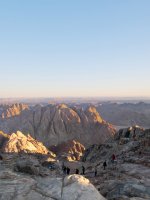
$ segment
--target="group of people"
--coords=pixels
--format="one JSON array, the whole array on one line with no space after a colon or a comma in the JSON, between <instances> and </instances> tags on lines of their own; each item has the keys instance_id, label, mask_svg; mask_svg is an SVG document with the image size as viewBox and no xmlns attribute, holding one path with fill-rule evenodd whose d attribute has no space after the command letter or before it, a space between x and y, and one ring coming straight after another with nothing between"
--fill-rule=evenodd
<instances>
[{"instance_id":1,"label":"group of people","mask_svg":"<svg viewBox=\"0 0 150 200\"><path fill-rule=\"evenodd\" d=\"M64 167L64 163L62 167L63 172L65 175L69 175L70 173L70 168L65 166ZM106 159L103 163L103 169L106 170L107 164ZM114 153L112 156L112 163L114 163L116 159L116 157ZM83 165L82 168L81 174L84 175L85 175L85 168ZM95 167L94 171L94 175L96 178L97 174L97 167ZM75 169L75 174L80 174L80 173L79 169Z\"/></svg>"},{"instance_id":2,"label":"group of people","mask_svg":"<svg viewBox=\"0 0 150 200\"><path fill-rule=\"evenodd\" d=\"M116 163L115 162L117 163L116 156L117 155L113 154L111 160L112 163ZM107 164L106 159L103 163L103 169L106 170ZM97 176L97 167L95 167L95 176Z\"/></svg>"},{"instance_id":3,"label":"group of people","mask_svg":"<svg viewBox=\"0 0 150 200\"><path fill-rule=\"evenodd\" d=\"M65 175L69 175L70 173L70 168L65 166L64 163L62 167L63 172ZM85 168L86 167L82 166L82 170L81 174L84 175L85 175ZM78 168L75 169L75 174L80 174L80 172Z\"/></svg>"},{"instance_id":4,"label":"group of people","mask_svg":"<svg viewBox=\"0 0 150 200\"><path fill-rule=\"evenodd\" d=\"M71 170L70 169L70 168L63 165L62 168L64 176L65 175L69 175ZM82 170L80 171L77 167L75 170L75 174L78 174L85 175L85 168L86 167L82 166ZM95 167L94 171L94 175L96 178L97 174L97 167ZM104 170L106 169L107 165L106 160L103 164Z\"/></svg>"},{"instance_id":5,"label":"group of people","mask_svg":"<svg viewBox=\"0 0 150 200\"><path fill-rule=\"evenodd\" d=\"M70 173L70 168L65 166L62 167L63 172L65 175L69 175Z\"/></svg>"},{"instance_id":6,"label":"group of people","mask_svg":"<svg viewBox=\"0 0 150 200\"><path fill-rule=\"evenodd\" d=\"M70 168L65 166L63 162L62 168L63 172L65 175L69 175L71 170L70 169ZM77 168L75 170L75 174L78 174L85 175L85 168L86 167L82 166L81 171ZM116 155L114 153L112 156L112 160L111 158L112 163L115 163L116 159ZM106 170L107 165L107 161L105 160L103 163L103 169ZM97 175L97 168L95 165L94 174L95 178Z\"/></svg>"}]
</instances>

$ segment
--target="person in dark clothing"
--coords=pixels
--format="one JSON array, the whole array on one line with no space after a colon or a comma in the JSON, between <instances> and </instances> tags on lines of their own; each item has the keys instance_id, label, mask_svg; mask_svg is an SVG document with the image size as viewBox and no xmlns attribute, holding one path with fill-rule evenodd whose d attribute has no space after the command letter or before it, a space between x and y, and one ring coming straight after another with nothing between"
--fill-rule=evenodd
<instances>
[{"instance_id":1,"label":"person in dark clothing","mask_svg":"<svg viewBox=\"0 0 150 200\"><path fill-rule=\"evenodd\" d=\"M107 166L106 160L103 164L104 169L104 171Z\"/></svg>"},{"instance_id":2,"label":"person in dark clothing","mask_svg":"<svg viewBox=\"0 0 150 200\"><path fill-rule=\"evenodd\" d=\"M133 140L137 139L136 138L136 128L134 128L133 135Z\"/></svg>"},{"instance_id":3,"label":"person in dark clothing","mask_svg":"<svg viewBox=\"0 0 150 200\"><path fill-rule=\"evenodd\" d=\"M96 178L97 175L97 167L95 167L95 171L94 174Z\"/></svg>"},{"instance_id":4,"label":"person in dark clothing","mask_svg":"<svg viewBox=\"0 0 150 200\"><path fill-rule=\"evenodd\" d=\"M62 169L64 172L64 168L65 166L63 161L62 165Z\"/></svg>"},{"instance_id":5,"label":"person in dark clothing","mask_svg":"<svg viewBox=\"0 0 150 200\"><path fill-rule=\"evenodd\" d=\"M131 131L129 130L131 129L128 129L125 135L125 138L130 138Z\"/></svg>"},{"instance_id":6,"label":"person in dark clothing","mask_svg":"<svg viewBox=\"0 0 150 200\"><path fill-rule=\"evenodd\" d=\"M0 160L3 160L3 158L1 154L0 156Z\"/></svg>"},{"instance_id":7,"label":"person in dark clothing","mask_svg":"<svg viewBox=\"0 0 150 200\"><path fill-rule=\"evenodd\" d=\"M68 166L66 170L67 171L67 175L71 174L70 173L70 168Z\"/></svg>"},{"instance_id":8,"label":"person in dark clothing","mask_svg":"<svg viewBox=\"0 0 150 200\"><path fill-rule=\"evenodd\" d=\"M67 169L66 166L63 166L63 173L66 174L67 173Z\"/></svg>"},{"instance_id":9,"label":"person in dark clothing","mask_svg":"<svg viewBox=\"0 0 150 200\"><path fill-rule=\"evenodd\" d=\"M79 169L76 169L76 174L79 174Z\"/></svg>"},{"instance_id":10,"label":"person in dark clothing","mask_svg":"<svg viewBox=\"0 0 150 200\"><path fill-rule=\"evenodd\" d=\"M85 168L86 167L82 166L82 174L85 175Z\"/></svg>"}]
</instances>

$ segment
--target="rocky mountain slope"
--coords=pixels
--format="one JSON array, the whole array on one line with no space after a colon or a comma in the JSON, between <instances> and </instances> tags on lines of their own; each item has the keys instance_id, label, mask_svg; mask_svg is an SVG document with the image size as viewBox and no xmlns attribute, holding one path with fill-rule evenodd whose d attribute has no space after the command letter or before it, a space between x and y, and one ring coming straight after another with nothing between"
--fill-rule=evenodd
<instances>
[{"instance_id":1,"label":"rocky mountain slope","mask_svg":"<svg viewBox=\"0 0 150 200\"><path fill-rule=\"evenodd\" d=\"M63 104L58 105L50 105L43 107L39 105L35 106L35 107L22 110L19 115L14 115L4 118L0 120L0 129L7 133L15 132L19 130L26 134L30 133L33 138L43 142L45 146L49 147L53 145L57 145L63 142L74 139L86 146L88 146L91 144L98 144L102 143L109 138L115 134L115 130L112 125L104 121L100 116L95 107L91 106L85 109L78 109L75 107L69 107Z\"/></svg>"},{"instance_id":2,"label":"rocky mountain slope","mask_svg":"<svg viewBox=\"0 0 150 200\"><path fill-rule=\"evenodd\" d=\"M64 142L59 145L51 147L52 152L56 153L57 156L61 159L67 160L70 161L79 161L83 155L85 150L85 147L79 142L75 140L69 140L71 141Z\"/></svg>"},{"instance_id":3,"label":"rocky mountain slope","mask_svg":"<svg viewBox=\"0 0 150 200\"><path fill-rule=\"evenodd\" d=\"M78 175L67 176L63 174L62 167L62 163L59 161L48 159L51 155L49 151L40 143L30 136L26 136L19 132L8 135L2 132L0 135L0 141L6 153L2 153L3 159L0 163L0 199L16 199L31 200L29 199L58 200L62 199L67 200L89 200L93 199L98 200L104 199L113 200L139 200L150 199L150 131L137 126L135 127L131 127L121 130L115 134L114 138L110 138L103 144L92 145L91 147L86 150L83 158L83 162L75 162L81 166L79 167L85 166L85 177L89 179L90 181ZM59 147L65 151L70 151L73 155L74 149L79 148L80 144L76 141L71 141ZM107 165L106 170L103 169L103 163L106 159ZM112 163L112 154L116 155L116 161ZM95 167L97 170L97 175L95 178L94 176ZM53 161L54 168L53 171L50 167ZM68 162L73 166L74 162ZM76 168L70 172L74 173ZM97 189L97 190L92 186L94 185ZM44 164L46 160L47 165ZM80 173L82 172L80 168Z\"/></svg>"},{"instance_id":4,"label":"rocky mountain slope","mask_svg":"<svg viewBox=\"0 0 150 200\"><path fill-rule=\"evenodd\" d=\"M58 161L52 161L47 158L47 166L44 160L46 157L44 154L38 155L34 153L27 153L21 152L23 153L10 153L5 152L0 155L4 158L0 162L0 200L5 200L3 199L12 200L56 200L92 200L90 199L99 200L105 200L105 199L88 180L82 176L73 174L69 176L62 174L62 163ZM16 138L23 137L19 132L19 136ZM51 168L52 165L55 168ZM46 156L50 156L49 154Z\"/></svg>"},{"instance_id":5,"label":"rocky mountain slope","mask_svg":"<svg viewBox=\"0 0 150 200\"><path fill-rule=\"evenodd\" d=\"M120 130L115 136L115 139L107 141L105 144L99 145L94 145L87 149L84 156L83 160L87 166L86 175L97 188L101 193L103 195L109 200L116 199L114 200L145 199L150 199L150 130L145 130L139 127L132 127ZM97 177L93 177L92 173L96 167L98 172ZM107 165L106 170L103 169L103 163L106 159ZM115 154L116 158L116 162L112 162L112 154Z\"/></svg>"}]
</instances>

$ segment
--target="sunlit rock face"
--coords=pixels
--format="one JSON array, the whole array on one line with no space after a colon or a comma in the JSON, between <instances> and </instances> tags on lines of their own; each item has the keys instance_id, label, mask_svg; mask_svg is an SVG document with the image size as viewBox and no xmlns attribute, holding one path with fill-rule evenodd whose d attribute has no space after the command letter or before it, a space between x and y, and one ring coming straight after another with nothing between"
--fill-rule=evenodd
<instances>
[{"instance_id":1,"label":"sunlit rock face","mask_svg":"<svg viewBox=\"0 0 150 200\"><path fill-rule=\"evenodd\" d=\"M49 154L53 157L55 157L55 154L51 152L40 142L39 142L31 137L30 135L25 136L24 134L19 131L15 132L17 133L12 133L11 135L7 135L7 137L3 133L3 137L2 135L0 136L5 138L5 141L1 147L2 151L6 153L18 153L22 152L26 153L41 154Z\"/></svg>"},{"instance_id":2,"label":"sunlit rock face","mask_svg":"<svg viewBox=\"0 0 150 200\"><path fill-rule=\"evenodd\" d=\"M23 104L19 104L17 103L15 104L10 105L12 106L7 105L3 106L0 106L1 110L0 108L0 118L5 119L19 115L20 115L21 112L27 109L27 110L29 109L28 105Z\"/></svg>"},{"instance_id":3,"label":"sunlit rock face","mask_svg":"<svg viewBox=\"0 0 150 200\"><path fill-rule=\"evenodd\" d=\"M102 143L106 140L111 137L115 134L115 130L112 125L104 121L100 116L96 110L95 107L91 106L86 109L81 109L74 107L69 107L63 103L59 105L50 105L43 107L38 105L31 109L27 109L25 110L15 117L11 117L0 121L0 130L7 132L16 132L18 129L24 133L30 133L33 138L38 140L44 143L48 147L53 145L57 145L69 140L77 140L85 146L89 146L91 144L98 144Z\"/></svg>"},{"instance_id":4,"label":"sunlit rock face","mask_svg":"<svg viewBox=\"0 0 150 200\"><path fill-rule=\"evenodd\" d=\"M98 122L99 123L103 123L104 120L102 118L99 114L94 106L91 106L87 108L85 112L87 117L88 117L88 120L92 122L96 122L94 123Z\"/></svg>"},{"instance_id":5,"label":"sunlit rock face","mask_svg":"<svg viewBox=\"0 0 150 200\"><path fill-rule=\"evenodd\" d=\"M50 148L53 152L61 158L65 160L72 161L79 161L83 155L85 150L85 147L79 142L75 140L72 140L64 142L57 146L54 146Z\"/></svg>"}]
</instances>

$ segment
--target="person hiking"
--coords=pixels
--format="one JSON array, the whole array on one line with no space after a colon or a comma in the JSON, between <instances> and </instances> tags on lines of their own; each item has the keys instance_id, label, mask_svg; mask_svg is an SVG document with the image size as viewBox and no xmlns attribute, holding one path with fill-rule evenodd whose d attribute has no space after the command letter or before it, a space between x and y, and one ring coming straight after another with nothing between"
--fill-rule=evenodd
<instances>
[{"instance_id":1,"label":"person hiking","mask_svg":"<svg viewBox=\"0 0 150 200\"><path fill-rule=\"evenodd\" d=\"M63 161L62 166L62 171L64 171L64 168L65 166Z\"/></svg>"},{"instance_id":2,"label":"person hiking","mask_svg":"<svg viewBox=\"0 0 150 200\"><path fill-rule=\"evenodd\" d=\"M112 156L112 162L114 163L116 159L116 157L114 153Z\"/></svg>"},{"instance_id":3,"label":"person hiking","mask_svg":"<svg viewBox=\"0 0 150 200\"><path fill-rule=\"evenodd\" d=\"M136 140L136 128L134 128L133 135L133 140Z\"/></svg>"},{"instance_id":4,"label":"person hiking","mask_svg":"<svg viewBox=\"0 0 150 200\"><path fill-rule=\"evenodd\" d=\"M86 167L82 166L82 174L85 175L85 168Z\"/></svg>"},{"instance_id":5,"label":"person hiking","mask_svg":"<svg viewBox=\"0 0 150 200\"><path fill-rule=\"evenodd\" d=\"M3 160L3 158L1 154L0 156L0 160Z\"/></svg>"},{"instance_id":6,"label":"person hiking","mask_svg":"<svg viewBox=\"0 0 150 200\"><path fill-rule=\"evenodd\" d=\"M67 171L67 175L71 174L70 173L70 168L68 166L66 170Z\"/></svg>"},{"instance_id":7,"label":"person hiking","mask_svg":"<svg viewBox=\"0 0 150 200\"><path fill-rule=\"evenodd\" d=\"M103 164L104 169L104 171L107 166L106 160Z\"/></svg>"},{"instance_id":8,"label":"person hiking","mask_svg":"<svg viewBox=\"0 0 150 200\"><path fill-rule=\"evenodd\" d=\"M76 174L79 174L79 169L76 169Z\"/></svg>"},{"instance_id":9,"label":"person hiking","mask_svg":"<svg viewBox=\"0 0 150 200\"><path fill-rule=\"evenodd\" d=\"M63 166L63 173L66 174L67 173L67 169L66 166Z\"/></svg>"},{"instance_id":10,"label":"person hiking","mask_svg":"<svg viewBox=\"0 0 150 200\"><path fill-rule=\"evenodd\" d=\"M96 177L97 175L97 167L95 166L94 176Z\"/></svg>"}]
</instances>

